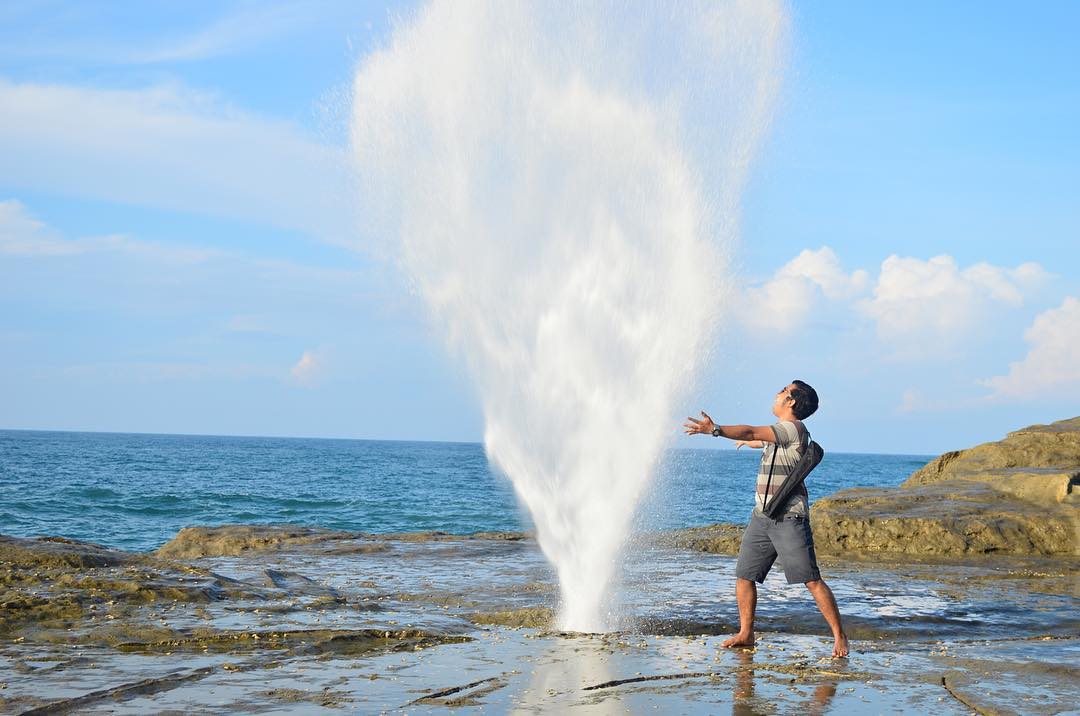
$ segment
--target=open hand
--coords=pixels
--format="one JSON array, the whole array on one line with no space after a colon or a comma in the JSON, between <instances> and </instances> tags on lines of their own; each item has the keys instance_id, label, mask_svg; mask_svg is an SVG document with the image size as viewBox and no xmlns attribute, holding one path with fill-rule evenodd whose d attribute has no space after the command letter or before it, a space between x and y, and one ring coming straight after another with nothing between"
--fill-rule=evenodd
<instances>
[{"instance_id":1,"label":"open hand","mask_svg":"<svg viewBox=\"0 0 1080 716\"><path fill-rule=\"evenodd\" d=\"M716 426L711 418L703 411L701 411L702 418L699 420L689 416L684 426L686 434L690 435L699 434L711 434Z\"/></svg>"}]
</instances>

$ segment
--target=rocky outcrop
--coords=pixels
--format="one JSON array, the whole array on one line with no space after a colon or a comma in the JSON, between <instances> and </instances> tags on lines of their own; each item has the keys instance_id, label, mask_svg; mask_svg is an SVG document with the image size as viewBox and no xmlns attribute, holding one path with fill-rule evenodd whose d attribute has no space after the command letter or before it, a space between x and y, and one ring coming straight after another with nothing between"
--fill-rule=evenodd
<instances>
[{"instance_id":1,"label":"rocky outcrop","mask_svg":"<svg viewBox=\"0 0 1080 716\"><path fill-rule=\"evenodd\" d=\"M34 539L19 538L0 535L0 563L6 567L36 570L55 568L85 568L110 567L129 564L138 560L134 555L94 544L58 537L42 537Z\"/></svg>"},{"instance_id":2,"label":"rocky outcrop","mask_svg":"<svg viewBox=\"0 0 1080 716\"><path fill-rule=\"evenodd\" d=\"M1080 555L1078 539L1080 496L1080 416L1048 425L1036 425L1010 433L1004 440L944 454L910 476L899 488L848 489L816 502L812 511L812 525L818 552L902 553L910 555L945 556L996 553L1035 555Z\"/></svg>"},{"instance_id":3,"label":"rocky outcrop","mask_svg":"<svg viewBox=\"0 0 1080 716\"><path fill-rule=\"evenodd\" d=\"M459 535L437 531L385 534L339 531L321 528L287 525L246 525L238 524L209 527L200 526L184 528L172 539L157 549L156 555L163 558L188 560L206 557L235 556L252 552L262 552L304 547L315 547L325 554L347 554L388 551L392 542L444 542L497 540L514 542L528 539L529 535L523 532L493 531Z\"/></svg>"},{"instance_id":4,"label":"rocky outcrop","mask_svg":"<svg viewBox=\"0 0 1080 716\"><path fill-rule=\"evenodd\" d=\"M311 527L299 527L268 525L227 525L216 527L189 527L181 529L177 535L157 550L156 554L160 557L176 559L192 559L211 556L236 556L244 552L280 549L291 546L308 545L355 538L356 534Z\"/></svg>"},{"instance_id":5,"label":"rocky outcrop","mask_svg":"<svg viewBox=\"0 0 1080 716\"><path fill-rule=\"evenodd\" d=\"M729 555L738 555L740 547L744 525L725 524L714 524L706 526L680 529L661 534L657 540L658 544L681 549L686 549L714 554Z\"/></svg>"},{"instance_id":6,"label":"rocky outcrop","mask_svg":"<svg viewBox=\"0 0 1080 716\"><path fill-rule=\"evenodd\" d=\"M547 629L554 623L554 612L550 607L528 607L471 614L467 617L472 623L480 625L494 625L515 628L536 628Z\"/></svg>"}]
</instances>

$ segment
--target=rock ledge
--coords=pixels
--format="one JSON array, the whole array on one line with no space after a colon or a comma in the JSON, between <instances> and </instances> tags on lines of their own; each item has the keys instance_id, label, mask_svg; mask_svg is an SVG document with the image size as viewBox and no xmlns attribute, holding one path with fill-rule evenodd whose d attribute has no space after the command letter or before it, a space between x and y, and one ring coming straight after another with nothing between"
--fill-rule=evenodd
<instances>
[{"instance_id":1,"label":"rock ledge","mask_svg":"<svg viewBox=\"0 0 1080 716\"><path fill-rule=\"evenodd\" d=\"M823 553L852 551L947 556L995 553L1033 555L1078 555L1078 510L1080 489L1080 416L1047 425L1035 425L1010 433L1004 440L983 444L969 449L945 453L915 473L898 488L858 488L843 490L816 502L811 514L817 549Z\"/></svg>"}]
</instances>

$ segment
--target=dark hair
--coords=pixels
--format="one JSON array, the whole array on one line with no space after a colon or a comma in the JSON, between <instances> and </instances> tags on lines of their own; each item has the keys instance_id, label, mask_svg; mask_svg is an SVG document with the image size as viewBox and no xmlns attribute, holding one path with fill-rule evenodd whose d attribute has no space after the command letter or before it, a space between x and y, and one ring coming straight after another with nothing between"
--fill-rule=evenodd
<instances>
[{"instance_id":1,"label":"dark hair","mask_svg":"<svg viewBox=\"0 0 1080 716\"><path fill-rule=\"evenodd\" d=\"M801 380L793 380L792 383L795 387L788 392L790 396L794 401L792 411L797 419L803 420L812 415L818 409L819 401L817 393L813 387Z\"/></svg>"}]
</instances>

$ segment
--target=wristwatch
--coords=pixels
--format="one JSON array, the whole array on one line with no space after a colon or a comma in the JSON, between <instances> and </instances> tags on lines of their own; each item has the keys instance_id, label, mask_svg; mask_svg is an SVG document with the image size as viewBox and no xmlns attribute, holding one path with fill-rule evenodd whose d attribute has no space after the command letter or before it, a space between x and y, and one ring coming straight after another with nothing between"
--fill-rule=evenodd
<instances>
[{"instance_id":1,"label":"wristwatch","mask_svg":"<svg viewBox=\"0 0 1080 716\"><path fill-rule=\"evenodd\" d=\"M720 437L721 435L721 431L719 427L719 425L712 430L712 435L715 437Z\"/></svg>"}]
</instances>

